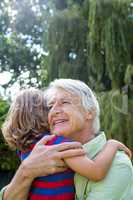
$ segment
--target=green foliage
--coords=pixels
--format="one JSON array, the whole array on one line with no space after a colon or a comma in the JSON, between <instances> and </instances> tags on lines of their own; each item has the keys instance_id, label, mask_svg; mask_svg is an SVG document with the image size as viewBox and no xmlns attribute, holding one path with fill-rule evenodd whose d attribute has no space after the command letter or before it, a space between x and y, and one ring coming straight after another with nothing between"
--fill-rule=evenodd
<instances>
[{"instance_id":1,"label":"green foliage","mask_svg":"<svg viewBox=\"0 0 133 200\"><path fill-rule=\"evenodd\" d=\"M11 72L13 76L8 85L4 85L5 89L13 84L17 81L23 88L25 83L34 86L41 86L40 77L40 66L42 54L43 54L42 45L43 25L46 21L45 16L49 14L49 10L44 8L44 4L40 0L37 4L36 0L31 2L27 0L21 1L17 1L9 2L2 0L0 3L1 12L0 10L0 71L7 71ZM27 72L29 72L29 75L27 79L22 77L22 75ZM43 18L42 16L43 13Z\"/></svg>"},{"instance_id":2,"label":"green foliage","mask_svg":"<svg viewBox=\"0 0 133 200\"><path fill-rule=\"evenodd\" d=\"M122 88L125 84L125 74L128 66L133 64L133 42L132 38L133 32L133 25L132 14L133 10L131 4L132 0L114 0L110 1L104 0L76 0L63 0L35 1L37 0L30 1L26 0L22 1L15 1L12 3L2 0L0 4L2 12L0 16L1 20L0 25L0 69L1 71L5 70L13 72L13 76L9 84L12 85L17 79L21 85L24 86L25 80L21 75L29 70L30 73L26 84L39 86L39 87L43 86L55 78L64 77L74 78L83 80L96 90L100 91L105 90L109 90L112 88ZM11 12L7 7L17 10L16 17L12 17ZM40 52L34 47L39 44L38 48L42 48ZM6 84L5 88L9 86Z\"/></svg>"},{"instance_id":3,"label":"green foliage","mask_svg":"<svg viewBox=\"0 0 133 200\"><path fill-rule=\"evenodd\" d=\"M133 109L132 111L133 103L133 98L129 98L129 96L128 91L112 90L110 90L112 91L99 93L99 100L101 107L101 126L102 128L106 133L109 139L110 138L114 138L119 140L123 142L133 150L133 137L132 135L133 125L132 121L133 117Z\"/></svg>"},{"instance_id":4,"label":"green foliage","mask_svg":"<svg viewBox=\"0 0 133 200\"><path fill-rule=\"evenodd\" d=\"M132 42L127 38L129 37L128 30L129 25L130 21L129 15L131 14L130 6L131 0L125 1L122 0L118 1L114 0L110 1L98 0L90 1L89 8L89 13L88 22L89 30L87 43L88 45L88 62L90 65L90 73L94 74L94 79L97 80L97 85L104 79L110 79L112 84L112 88L121 88L124 84L124 75L128 64L131 63L131 57L132 53L130 50Z\"/></svg>"},{"instance_id":5,"label":"green foliage","mask_svg":"<svg viewBox=\"0 0 133 200\"><path fill-rule=\"evenodd\" d=\"M6 171L10 170L12 171L16 170L17 167L19 163L19 159L17 157L15 152L11 152L11 150L6 147L4 147L4 150L1 144L0 146L0 168L1 172L3 169L3 171L8 170Z\"/></svg>"},{"instance_id":6,"label":"green foliage","mask_svg":"<svg viewBox=\"0 0 133 200\"><path fill-rule=\"evenodd\" d=\"M75 78L85 81L87 81L88 77L86 61L86 34L88 30L87 25L87 21L86 21L82 18L80 14L79 8L80 7L77 6L73 7L69 10L64 10L56 13L54 17L55 18L51 17L50 24L48 31L48 43L49 53L48 68L47 66L48 72L48 80L50 81L56 78L64 77L68 77Z\"/></svg>"},{"instance_id":7,"label":"green foliage","mask_svg":"<svg viewBox=\"0 0 133 200\"><path fill-rule=\"evenodd\" d=\"M65 77L74 78L82 80L89 84L93 88L98 91L122 88L125 84L125 74L129 65L133 63L132 54L133 56L133 42L132 38L133 32L133 20L131 20L132 13L131 0L125 1L122 0L118 1L95 0L91 1L87 0L75 3L75 1L62 1L62 6L58 0L55 2L61 5L62 9L57 6L53 13L49 19L49 26L45 42L45 44L48 48L49 52L48 58L44 57L47 62L45 66L42 65L42 70L44 69L48 71L48 82L56 78Z\"/></svg>"},{"instance_id":8,"label":"green foliage","mask_svg":"<svg viewBox=\"0 0 133 200\"><path fill-rule=\"evenodd\" d=\"M133 84L133 65L128 65L126 70L124 80L127 85L129 85Z\"/></svg>"},{"instance_id":9,"label":"green foliage","mask_svg":"<svg viewBox=\"0 0 133 200\"><path fill-rule=\"evenodd\" d=\"M0 130L0 170L12 170L16 169L16 168L18 164L18 159L15 152L12 152L8 147L6 143L5 143L3 138L1 128ZM4 121L4 120L9 108L9 103L1 99L0 100L0 128L1 126Z\"/></svg>"},{"instance_id":10,"label":"green foliage","mask_svg":"<svg viewBox=\"0 0 133 200\"><path fill-rule=\"evenodd\" d=\"M1 126L4 121L6 114L7 113L9 108L9 104L7 103L8 102L2 99L0 99L0 128Z\"/></svg>"}]
</instances>

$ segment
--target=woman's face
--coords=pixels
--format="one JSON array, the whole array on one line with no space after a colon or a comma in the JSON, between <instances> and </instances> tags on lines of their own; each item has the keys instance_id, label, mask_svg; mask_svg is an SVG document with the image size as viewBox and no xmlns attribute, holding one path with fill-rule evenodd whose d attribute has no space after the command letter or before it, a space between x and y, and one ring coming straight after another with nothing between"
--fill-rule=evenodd
<instances>
[{"instance_id":1,"label":"woman's face","mask_svg":"<svg viewBox=\"0 0 133 200\"><path fill-rule=\"evenodd\" d=\"M79 97L74 94L68 92L62 89L51 89L50 92L50 96L51 96L48 101L49 114L48 115L48 121L50 125L51 133L56 134L63 135L67 137L73 138L72 135L78 132L80 132L85 129L86 123L86 113L87 113L81 104L81 101Z\"/></svg>"}]
</instances>

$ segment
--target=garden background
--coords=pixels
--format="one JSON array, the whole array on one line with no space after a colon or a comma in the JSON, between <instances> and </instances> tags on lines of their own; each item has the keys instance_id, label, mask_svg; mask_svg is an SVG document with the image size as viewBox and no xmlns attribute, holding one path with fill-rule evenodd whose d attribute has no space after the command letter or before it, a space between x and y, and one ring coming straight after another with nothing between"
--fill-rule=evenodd
<instances>
[{"instance_id":1,"label":"garden background","mask_svg":"<svg viewBox=\"0 0 133 200\"><path fill-rule=\"evenodd\" d=\"M33 86L41 88L45 88L52 79L59 78L70 78L79 79L87 83L96 93L101 107L101 129L104 130L109 138L115 138L123 142L133 150L133 58L133 0L43 0L1 0L0 3L0 128L8 111L10 103L20 87L23 88ZM19 163L15 152L11 151L5 143L0 129L0 188L7 183L12 176Z\"/></svg>"}]
</instances>

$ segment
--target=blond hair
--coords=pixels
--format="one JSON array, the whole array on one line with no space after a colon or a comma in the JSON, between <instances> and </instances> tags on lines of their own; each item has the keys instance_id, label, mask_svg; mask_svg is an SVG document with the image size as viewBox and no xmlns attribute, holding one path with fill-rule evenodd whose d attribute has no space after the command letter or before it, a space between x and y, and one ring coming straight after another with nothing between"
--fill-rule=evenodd
<instances>
[{"instance_id":1,"label":"blond hair","mask_svg":"<svg viewBox=\"0 0 133 200\"><path fill-rule=\"evenodd\" d=\"M47 110L46 105L44 99L44 95L42 91L38 89L32 88L28 88L30 89L25 89L21 90L11 105L8 113L4 123L2 127L2 132L5 139L11 148L16 149L24 149L30 144L34 141L35 138L39 137L42 132L48 129L47 114Z\"/></svg>"}]
</instances>

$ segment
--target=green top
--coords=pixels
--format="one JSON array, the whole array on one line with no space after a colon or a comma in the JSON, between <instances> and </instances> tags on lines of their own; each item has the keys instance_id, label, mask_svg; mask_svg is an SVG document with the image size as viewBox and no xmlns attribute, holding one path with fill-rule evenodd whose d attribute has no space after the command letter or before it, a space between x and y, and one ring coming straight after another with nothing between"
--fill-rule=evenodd
<instances>
[{"instance_id":1,"label":"green top","mask_svg":"<svg viewBox=\"0 0 133 200\"><path fill-rule=\"evenodd\" d=\"M3 193L1 191L0 194L0 200L2 200Z\"/></svg>"},{"instance_id":2,"label":"green top","mask_svg":"<svg viewBox=\"0 0 133 200\"><path fill-rule=\"evenodd\" d=\"M81 176L78 174L75 175L76 197L77 200L133 200L133 167L131 162L127 155L122 151L118 151L114 159L111 167L108 173L104 179L98 182L90 181L86 178ZM84 148L87 153L87 155L90 159L94 159L106 143L106 138L104 133L101 133L101 134L92 140L87 143L83 145Z\"/></svg>"},{"instance_id":3,"label":"green top","mask_svg":"<svg viewBox=\"0 0 133 200\"><path fill-rule=\"evenodd\" d=\"M3 195L5 190L5 186L0 192L0 200L3 200Z\"/></svg>"}]
</instances>

